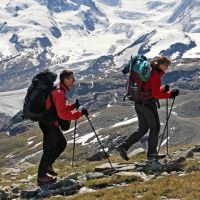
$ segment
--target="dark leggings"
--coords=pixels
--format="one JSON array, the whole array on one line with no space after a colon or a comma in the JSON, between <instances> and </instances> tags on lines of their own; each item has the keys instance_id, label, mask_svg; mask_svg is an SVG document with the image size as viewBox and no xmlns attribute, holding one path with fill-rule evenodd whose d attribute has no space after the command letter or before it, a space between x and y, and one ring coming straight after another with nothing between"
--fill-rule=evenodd
<instances>
[{"instance_id":1,"label":"dark leggings","mask_svg":"<svg viewBox=\"0 0 200 200\"><path fill-rule=\"evenodd\" d=\"M148 144L148 155L153 154L157 154L158 137L160 129L160 122L158 113L157 109L157 105L156 102L152 102L154 101L143 104L135 103L135 108L138 118L138 126L139 126L138 130L133 133L129 136L127 137L123 144L123 146L127 151L133 144L137 143L150 129L149 135Z\"/></svg>"},{"instance_id":2,"label":"dark leggings","mask_svg":"<svg viewBox=\"0 0 200 200\"><path fill-rule=\"evenodd\" d=\"M40 122L39 125L39 126L43 133L43 152L41 160L39 165L38 172L38 177L42 177L46 176L48 166L51 166L60 155L65 149L67 144L66 140L63 134L59 128L53 125L48 125Z\"/></svg>"}]
</instances>

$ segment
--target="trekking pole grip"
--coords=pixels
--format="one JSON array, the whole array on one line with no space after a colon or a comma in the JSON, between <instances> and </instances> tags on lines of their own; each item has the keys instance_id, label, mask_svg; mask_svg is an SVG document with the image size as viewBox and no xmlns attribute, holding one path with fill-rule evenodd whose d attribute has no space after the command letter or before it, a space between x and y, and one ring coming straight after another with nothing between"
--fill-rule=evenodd
<instances>
[{"instance_id":1,"label":"trekking pole grip","mask_svg":"<svg viewBox=\"0 0 200 200\"><path fill-rule=\"evenodd\" d=\"M79 103L79 99L75 99L77 100L74 102Z\"/></svg>"}]
</instances>

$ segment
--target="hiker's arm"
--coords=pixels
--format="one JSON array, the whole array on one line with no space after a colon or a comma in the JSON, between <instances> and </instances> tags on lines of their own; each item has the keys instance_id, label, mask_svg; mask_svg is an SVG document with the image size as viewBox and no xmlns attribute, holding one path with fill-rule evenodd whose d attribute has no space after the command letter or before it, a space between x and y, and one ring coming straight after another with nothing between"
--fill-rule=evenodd
<instances>
[{"instance_id":1,"label":"hiker's arm","mask_svg":"<svg viewBox=\"0 0 200 200\"><path fill-rule=\"evenodd\" d=\"M159 75L157 74L156 74L152 76L150 82L151 80L152 96L157 99L166 99L171 98L171 94L168 90L168 92L164 92L162 87L161 86L161 80Z\"/></svg>"},{"instance_id":2,"label":"hiker's arm","mask_svg":"<svg viewBox=\"0 0 200 200\"><path fill-rule=\"evenodd\" d=\"M66 104L66 105L70 111L74 110L75 109L74 104Z\"/></svg>"},{"instance_id":3,"label":"hiker's arm","mask_svg":"<svg viewBox=\"0 0 200 200\"><path fill-rule=\"evenodd\" d=\"M79 111L71 111L72 107L71 105L67 105L65 102L65 97L63 93L58 91L54 96L54 101L56 108L59 119L60 118L64 120L75 120L79 119L82 115L83 114Z\"/></svg>"}]
</instances>

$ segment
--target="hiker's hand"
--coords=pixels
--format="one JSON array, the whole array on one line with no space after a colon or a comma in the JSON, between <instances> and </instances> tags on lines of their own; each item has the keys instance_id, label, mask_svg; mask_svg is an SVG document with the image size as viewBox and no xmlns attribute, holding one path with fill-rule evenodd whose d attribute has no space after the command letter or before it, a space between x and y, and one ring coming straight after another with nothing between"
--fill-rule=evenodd
<instances>
[{"instance_id":1,"label":"hiker's hand","mask_svg":"<svg viewBox=\"0 0 200 200\"><path fill-rule=\"evenodd\" d=\"M168 92L169 90L169 85L165 85L163 90L164 92Z\"/></svg>"},{"instance_id":2,"label":"hiker's hand","mask_svg":"<svg viewBox=\"0 0 200 200\"><path fill-rule=\"evenodd\" d=\"M126 74L126 70L124 68L122 71L123 75L125 75Z\"/></svg>"},{"instance_id":3,"label":"hiker's hand","mask_svg":"<svg viewBox=\"0 0 200 200\"><path fill-rule=\"evenodd\" d=\"M179 95L179 90L178 89L174 89L172 90L171 91L171 97L174 98Z\"/></svg>"},{"instance_id":4,"label":"hiker's hand","mask_svg":"<svg viewBox=\"0 0 200 200\"><path fill-rule=\"evenodd\" d=\"M77 109L81 106L80 105L78 100L78 98L74 104L74 108Z\"/></svg>"},{"instance_id":5,"label":"hiker's hand","mask_svg":"<svg viewBox=\"0 0 200 200\"><path fill-rule=\"evenodd\" d=\"M83 108L81 109L82 115L88 116L89 114L87 109L85 108Z\"/></svg>"},{"instance_id":6,"label":"hiker's hand","mask_svg":"<svg viewBox=\"0 0 200 200\"><path fill-rule=\"evenodd\" d=\"M123 75L125 75L129 73L130 64L128 62L126 65L125 63L122 67L122 71Z\"/></svg>"}]
</instances>

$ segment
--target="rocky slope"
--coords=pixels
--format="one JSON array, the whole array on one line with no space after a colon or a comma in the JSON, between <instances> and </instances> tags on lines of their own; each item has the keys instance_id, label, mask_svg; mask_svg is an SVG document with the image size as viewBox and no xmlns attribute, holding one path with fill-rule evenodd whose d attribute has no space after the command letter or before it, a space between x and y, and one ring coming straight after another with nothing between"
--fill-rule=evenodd
<instances>
[{"instance_id":1,"label":"rocky slope","mask_svg":"<svg viewBox=\"0 0 200 200\"><path fill-rule=\"evenodd\" d=\"M119 192L111 196L115 199L137 199L154 198L169 199L173 197L177 199L192 199L200 196L199 190L195 191L198 186L198 183L194 184L192 182L199 173L200 146L196 146L194 147L184 148L171 150L170 156L156 163L148 162L144 162L144 154L140 154L136 155L132 154L130 162L125 163L121 163L119 157L115 157L111 156L113 170L111 167L105 160L97 162L87 162L83 161L76 163L73 170L64 159L57 162L56 167L60 169L60 174L57 183L45 185L39 187L35 186L36 176L36 166L29 163L19 164L12 168L1 168L1 182L0 197L2 200L18 198L27 199L35 198L39 199L46 198L51 199L58 198L62 199L68 196L70 197L67 199L96 199L98 194L99 198L106 199L107 193L111 194L117 190ZM145 189L148 185L155 185L158 189L161 183L167 182L165 181L172 182L176 181L175 189L172 189L170 184L166 184L161 187L160 190L152 192L151 188ZM181 190L188 187L189 184L193 184L188 194ZM138 184L142 190L130 190L132 186L137 187ZM128 197L124 196L123 189L121 191L120 188L124 188ZM183 185L181 183L187 178L187 184Z\"/></svg>"},{"instance_id":2,"label":"rocky slope","mask_svg":"<svg viewBox=\"0 0 200 200\"><path fill-rule=\"evenodd\" d=\"M81 104L86 105L91 114L90 117L93 124L102 142L109 152L116 153L114 146L124 139L128 135L137 129L137 118L134 109L134 103L129 101L123 102L126 78L119 72L112 71L108 75L99 73L92 82L87 79L79 82L74 92L74 96L79 97ZM200 117L199 112L200 103L199 82L199 60L195 60L188 59L186 60L180 60L173 64L172 69L164 78L163 83L170 84L171 88L178 88L181 90L181 94L176 100L173 108L169 126L169 143L171 147L179 144L196 144L200 141L199 132L200 128L199 121ZM4 144L0 146L2 159L1 161L2 165L28 161L34 163L38 162L41 155L41 134L36 123L33 123L29 121L23 121L19 113L6 123L2 127L0 135ZM78 130L76 138L76 143L80 144L81 153L77 155L79 159L88 158L100 150L100 147L90 126L86 119L83 118L82 120L78 121ZM165 122L165 101L161 100L161 108L159 111L161 122L161 136ZM65 133L67 139L69 144L73 143L73 122L70 130ZM134 147L130 150L141 147L146 149L146 136L142 141L133 146ZM169 101L169 106L171 105L172 101ZM94 66L87 70L92 70ZM166 141L165 139L163 144L164 146ZM70 159L68 155L66 159Z\"/></svg>"}]
</instances>

